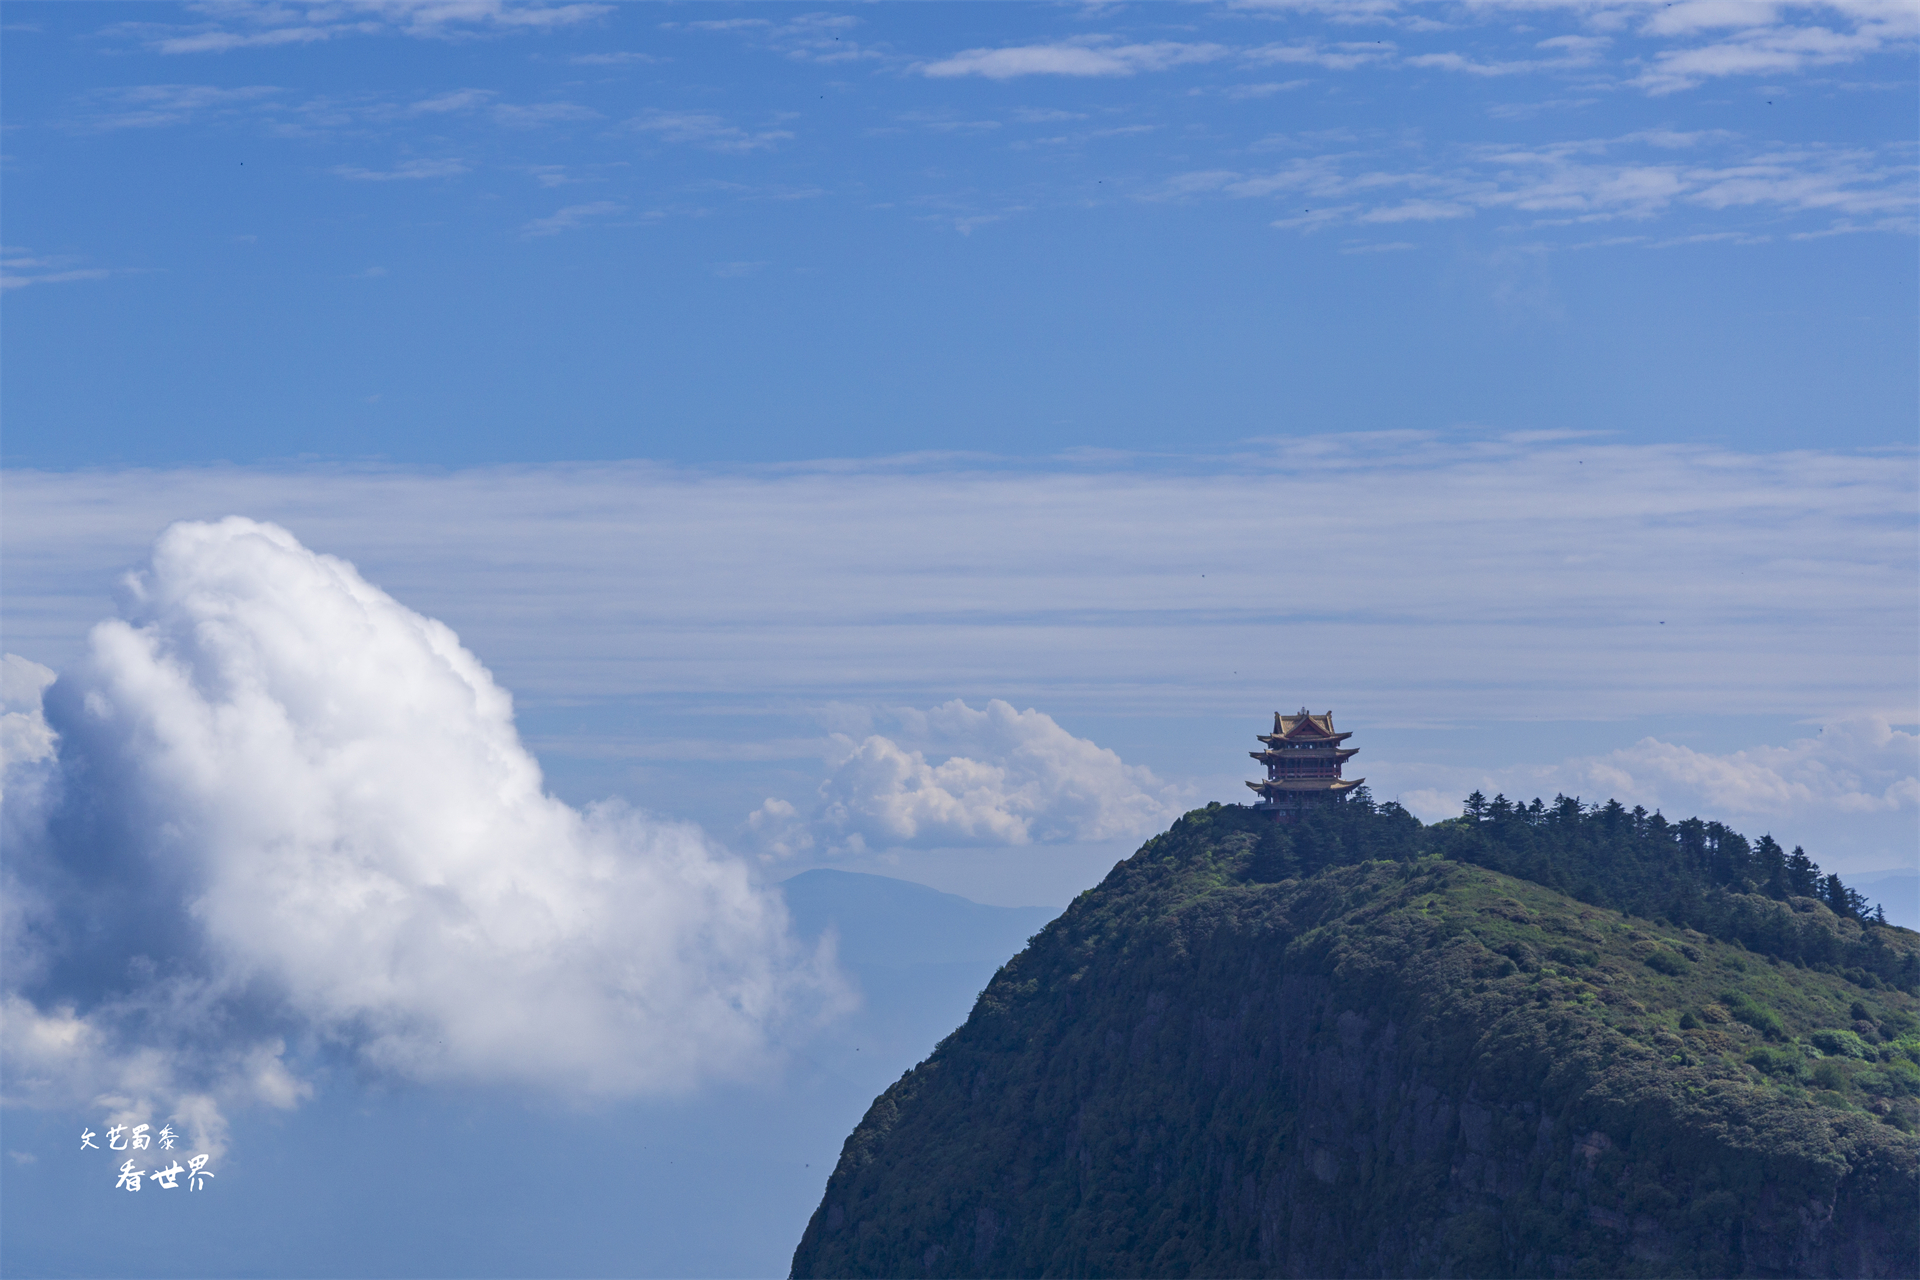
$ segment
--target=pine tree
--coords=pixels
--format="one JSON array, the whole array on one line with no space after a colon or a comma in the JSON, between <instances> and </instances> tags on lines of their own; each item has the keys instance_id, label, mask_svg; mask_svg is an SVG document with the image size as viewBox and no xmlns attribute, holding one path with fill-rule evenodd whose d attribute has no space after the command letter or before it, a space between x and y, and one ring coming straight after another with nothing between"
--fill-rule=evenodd
<instances>
[{"instance_id":1,"label":"pine tree","mask_svg":"<svg viewBox=\"0 0 1920 1280\"><path fill-rule=\"evenodd\" d=\"M1763 892L1777 900L1783 900L1792 892L1808 892L1804 890L1792 890L1787 860L1784 850L1768 833L1753 848L1753 869Z\"/></svg>"},{"instance_id":2,"label":"pine tree","mask_svg":"<svg viewBox=\"0 0 1920 1280\"><path fill-rule=\"evenodd\" d=\"M1817 864L1810 859L1802 847L1796 846L1786 863L1789 889L1795 896L1814 896L1819 892L1820 870Z\"/></svg>"},{"instance_id":3,"label":"pine tree","mask_svg":"<svg viewBox=\"0 0 1920 1280\"><path fill-rule=\"evenodd\" d=\"M1850 916L1852 913L1848 895L1851 891L1846 888L1838 874L1830 874L1821 882L1820 897L1836 915Z\"/></svg>"}]
</instances>

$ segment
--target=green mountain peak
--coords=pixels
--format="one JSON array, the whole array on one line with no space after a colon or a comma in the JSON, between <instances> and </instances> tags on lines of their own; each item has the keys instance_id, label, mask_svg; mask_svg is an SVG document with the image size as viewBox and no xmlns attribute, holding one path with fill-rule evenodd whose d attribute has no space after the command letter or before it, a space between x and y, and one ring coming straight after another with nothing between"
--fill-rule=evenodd
<instances>
[{"instance_id":1,"label":"green mountain peak","mask_svg":"<svg viewBox=\"0 0 1920 1280\"><path fill-rule=\"evenodd\" d=\"M1688 873L1678 834L1612 819L1604 808L1543 817L1518 838L1484 817L1429 827L1360 798L1285 827L1248 808L1214 805L1187 815L1084 894L995 975L964 1025L878 1099L849 1139L793 1261L794 1276L1909 1275L1920 1274L1920 1023L1914 994L1920 935ZM1676 848L1665 882L1641 862ZM1532 857L1527 879L1486 864ZM1638 907L1633 915L1603 904L1609 893Z\"/></svg>"}]
</instances>

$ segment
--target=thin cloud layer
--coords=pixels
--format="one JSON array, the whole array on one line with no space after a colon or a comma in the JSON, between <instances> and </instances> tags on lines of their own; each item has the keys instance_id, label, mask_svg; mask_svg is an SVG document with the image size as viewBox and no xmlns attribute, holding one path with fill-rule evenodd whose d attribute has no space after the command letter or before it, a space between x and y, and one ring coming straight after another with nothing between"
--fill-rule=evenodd
<instances>
[{"instance_id":1,"label":"thin cloud layer","mask_svg":"<svg viewBox=\"0 0 1920 1280\"><path fill-rule=\"evenodd\" d=\"M1394 0L1249 0L1231 7L1314 17L1339 26L1398 29L1419 43L1412 49L1390 40L1284 41L1251 46L1165 41L1130 43L1113 34L963 51L920 65L921 74L936 77L981 76L992 80L1037 75L1121 77L1199 62L1298 63L1343 73L1374 65L1417 72L1431 70L1484 78L1545 75L1642 90L1659 97L1732 76L1798 76L1844 65L1912 44L1920 30L1920 11L1897 0L1816 0L1804 4L1762 0L1621 0L1469 0L1456 6ZM1536 21L1558 15L1586 29L1521 43L1522 56L1488 57L1464 48L1431 48L1435 44L1464 43L1461 33L1474 27L1509 26L1513 36L1530 36Z\"/></svg>"},{"instance_id":2,"label":"thin cloud layer","mask_svg":"<svg viewBox=\"0 0 1920 1280\"><path fill-rule=\"evenodd\" d=\"M1479 439L1408 433L1281 440L1229 458L967 466L931 458L714 471L638 464L458 471L209 469L9 474L4 548L10 645L29 658L65 670L75 636L104 608L98 585L172 517L251 505L317 543L339 548L435 615L454 619L520 691L543 699L715 695L928 706L976 689L1059 714L1110 707L1238 712L1272 688L1319 688L1330 705L1419 720L1580 719L1670 713L1899 718L1914 701L1911 607L1915 565L1913 459L1906 454L1748 453L1699 446L1615 444L1555 436ZM1266 554L1279 526L1289 531L1288 554Z\"/></svg>"},{"instance_id":3,"label":"thin cloud layer","mask_svg":"<svg viewBox=\"0 0 1920 1280\"><path fill-rule=\"evenodd\" d=\"M1073 77L1128 77L1140 71L1157 71L1176 66L1215 61L1230 52L1219 44L1164 41L1130 44L1110 44L1099 39L1045 44L971 49L922 66L921 74L936 78L979 76L990 79L1006 79L1029 75L1059 75Z\"/></svg>"},{"instance_id":4,"label":"thin cloud layer","mask_svg":"<svg viewBox=\"0 0 1920 1280\"><path fill-rule=\"evenodd\" d=\"M0 251L0 291L29 287L27 286L102 280L116 273L107 268L77 266L77 258L67 255L39 255L25 249L11 247Z\"/></svg>"},{"instance_id":5,"label":"thin cloud layer","mask_svg":"<svg viewBox=\"0 0 1920 1280\"><path fill-rule=\"evenodd\" d=\"M166 55L229 53L237 50L318 44L357 36L388 35L447 40L513 33L550 31L587 22L610 12L612 5L597 3L514 3L510 0L330 0L326 3L260 4L200 3L183 7L202 16L201 22L174 24L141 21L118 23L108 33L135 39L149 49Z\"/></svg>"},{"instance_id":6,"label":"thin cloud layer","mask_svg":"<svg viewBox=\"0 0 1920 1280\"><path fill-rule=\"evenodd\" d=\"M623 212L627 207L611 201L595 201L582 204L563 207L547 217L531 220L522 229L523 236L533 238L554 235L586 225L594 220Z\"/></svg>"},{"instance_id":7,"label":"thin cloud layer","mask_svg":"<svg viewBox=\"0 0 1920 1280\"><path fill-rule=\"evenodd\" d=\"M1273 226L1308 233L1332 227L1428 222L1497 214L1532 229L1647 221L1672 214L1746 214L1763 231L1771 220L1808 215L1890 231L1909 231L1917 224L1909 147L1763 146L1725 133L1663 130L1529 146L1492 145L1454 146L1432 156L1413 153L1402 143L1303 156L1263 172L1226 169L1194 171L1171 178L1156 198L1189 199L1204 195L1271 200L1282 213ZM1293 148L1288 139L1274 139L1275 148Z\"/></svg>"},{"instance_id":8,"label":"thin cloud layer","mask_svg":"<svg viewBox=\"0 0 1920 1280\"><path fill-rule=\"evenodd\" d=\"M828 776L819 786L813 812L804 816L792 802L772 796L748 818L749 828L772 856L787 856L812 850L858 852L870 849L1082 842L1141 837L1163 827L1181 812L1184 795L1142 767L1127 765L1116 753L1066 731L1046 714L994 699L978 710L957 699L926 711L903 709L891 713L902 742L880 734L832 734Z\"/></svg>"},{"instance_id":9,"label":"thin cloud layer","mask_svg":"<svg viewBox=\"0 0 1920 1280\"><path fill-rule=\"evenodd\" d=\"M308 551L280 527L232 518L169 527L127 587L126 617L95 626L83 658L46 690L44 729L33 708L45 671L9 660L5 684L9 795L7 1077L14 1097L48 1103L115 1096L159 1116L200 1114L212 1133L223 1104L296 1105L318 1065L343 1056L361 1069L422 1081L504 1082L570 1094L676 1092L768 1062L767 1032L836 998L832 976L788 942L783 907L695 829L609 804L580 812L550 797L514 728L511 699L447 626L403 607L340 560Z\"/></svg>"},{"instance_id":10,"label":"thin cloud layer","mask_svg":"<svg viewBox=\"0 0 1920 1280\"><path fill-rule=\"evenodd\" d=\"M772 147L795 136L791 131L782 129L744 129L711 112L651 110L628 121L627 127L639 134L656 137L667 142L692 145L719 152L744 153Z\"/></svg>"},{"instance_id":11,"label":"thin cloud layer","mask_svg":"<svg viewBox=\"0 0 1920 1280\"><path fill-rule=\"evenodd\" d=\"M387 170L374 170L353 166L336 166L332 172L337 176L355 181L387 182L392 181L417 181L458 176L468 172L467 166L458 159L427 160L423 159L404 162Z\"/></svg>"}]
</instances>

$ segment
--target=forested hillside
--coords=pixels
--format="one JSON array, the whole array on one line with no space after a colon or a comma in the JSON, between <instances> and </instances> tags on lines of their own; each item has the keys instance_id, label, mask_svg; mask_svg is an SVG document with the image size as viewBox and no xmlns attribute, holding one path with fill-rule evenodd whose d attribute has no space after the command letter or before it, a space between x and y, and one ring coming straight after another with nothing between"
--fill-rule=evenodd
<instances>
[{"instance_id":1,"label":"forested hillside","mask_svg":"<svg viewBox=\"0 0 1920 1280\"><path fill-rule=\"evenodd\" d=\"M1675 823L1618 808L1474 802L1479 811L1432 827L1361 797L1289 829L1245 808L1216 805L1187 815L1082 897L996 975L965 1024L877 1101L847 1144L793 1262L795 1276L1126 1275L1863 1275L1919 1275L1920 1025L1914 994L1920 934L1875 923L1843 890L1816 898L1795 857L1708 823Z\"/></svg>"}]
</instances>

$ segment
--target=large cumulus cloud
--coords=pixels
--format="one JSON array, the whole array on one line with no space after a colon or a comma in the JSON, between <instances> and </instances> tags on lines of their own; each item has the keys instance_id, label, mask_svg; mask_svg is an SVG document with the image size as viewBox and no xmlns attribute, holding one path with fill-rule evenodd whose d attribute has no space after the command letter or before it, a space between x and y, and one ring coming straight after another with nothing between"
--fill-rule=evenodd
<instances>
[{"instance_id":1,"label":"large cumulus cloud","mask_svg":"<svg viewBox=\"0 0 1920 1280\"><path fill-rule=\"evenodd\" d=\"M7 667L9 786L32 802L8 837L7 1075L13 1096L52 1102L76 1093L218 1122L222 1098L292 1105L305 1094L301 1065L345 1057L358 1068L416 1079L513 1082L588 1094L670 1091L765 1063L769 1029L837 997L828 968L792 949L782 906L697 830L609 804L581 812L549 796L514 727L511 699L447 626L403 607L341 560L310 551L276 526L237 519L171 526L155 543L149 567L127 579L125 616L95 626L83 659L45 690L44 725L33 705L44 681L30 663Z\"/></svg>"}]
</instances>

